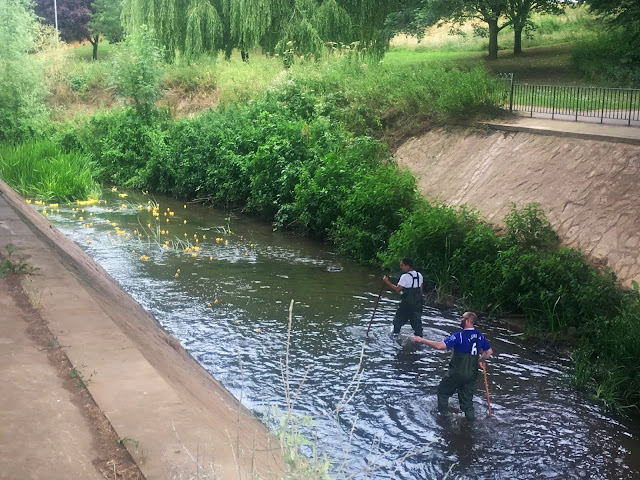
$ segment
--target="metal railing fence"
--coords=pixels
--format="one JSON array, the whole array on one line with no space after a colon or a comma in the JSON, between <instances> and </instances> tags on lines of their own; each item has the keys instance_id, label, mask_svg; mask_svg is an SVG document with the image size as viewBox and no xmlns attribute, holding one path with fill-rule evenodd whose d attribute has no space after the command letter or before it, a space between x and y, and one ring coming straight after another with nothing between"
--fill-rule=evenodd
<instances>
[{"instance_id":1,"label":"metal railing fence","mask_svg":"<svg viewBox=\"0 0 640 480\"><path fill-rule=\"evenodd\" d=\"M640 89L631 89L573 86L557 86L518 84L513 81L513 77L510 73L506 78L508 82L509 94L509 111L529 112L532 117L534 113L551 114L551 119L558 115L574 117L575 121L580 117L600 118L600 124L606 119L613 119L625 122L630 126L632 121L640 121Z\"/></svg>"}]
</instances>

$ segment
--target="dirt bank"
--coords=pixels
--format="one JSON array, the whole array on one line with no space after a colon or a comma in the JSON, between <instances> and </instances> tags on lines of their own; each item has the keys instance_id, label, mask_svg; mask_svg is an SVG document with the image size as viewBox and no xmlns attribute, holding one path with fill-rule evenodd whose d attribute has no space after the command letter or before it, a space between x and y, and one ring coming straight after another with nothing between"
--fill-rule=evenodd
<instances>
[{"instance_id":1,"label":"dirt bank","mask_svg":"<svg viewBox=\"0 0 640 480\"><path fill-rule=\"evenodd\" d=\"M640 146L616 142L529 133L451 127L434 129L407 141L395 152L400 165L409 167L419 178L419 188L427 198L440 200L447 204L475 206L489 222L499 224L514 202L520 207L535 201L540 204L565 245L583 250L590 260L601 267L614 269L623 286L630 286L633 280L640 281L640 264L637 251L640 244L640 211L633 193L640 181Z\"/></svg>"}]
</instances>

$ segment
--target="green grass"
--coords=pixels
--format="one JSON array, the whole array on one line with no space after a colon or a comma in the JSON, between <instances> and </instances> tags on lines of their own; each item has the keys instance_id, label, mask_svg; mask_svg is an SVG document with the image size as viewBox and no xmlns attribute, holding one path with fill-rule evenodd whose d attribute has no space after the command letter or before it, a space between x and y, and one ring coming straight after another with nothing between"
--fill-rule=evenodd
<instances>
[{"instance_id":1,"label":"green grass","mask_svg":"<svg viewBox=\"0 0 640 480\"><path fill-rule=\"evenodd\" d=\"M36 198L47 201L54 201L67 202L80 199L97 198L100 192L99 187L94 179L96 168L86 155L78 153L63 153L59 147L52 142L30 142L15 146L0 146L0 176L13 188L25 197Z\"/></svg>"},{"instance_id":2,"label":"green grass","mask_svg":"<svg viewBox=\"0 0 640 480\"><path fill-rule=\"evenodd\" d=\"M455 64L462 68L469 68L479 63L483 64L489 74L514 73L517 82L546 85L583 85L612 86L600 80L587 80L572 60L571 51L573 45L595 37L602 28L600 22L584 7L567 9L563 15L532 15L532 22L538 27L529 34L523 34L523 54L513 55L514 32L511 28L502 29L498 37L499 52L497 60L487 59L488 39L472 35L472 24L464 24L460 30L464 35L450 35L448 26L430 28L420 42L411 38L398 38L393 42L393 46L385 58L385 62L389 64L397 62L440 62L446 65Z\"/></svg>"},{"instance_id":3,"label":"green grass","mask_svg":"<svg viewBox=\"0 0 640 480\"><path fill-rule=\"evenodd\" d=\"M84 43L72 48L74 57L79 61L92 62L93 60L93 47L91 43L86 40ZM98 58L98 61L108 61L111 57L118 47L118 45L109 43L105 38L99 41L97 54Z\"/></svg>"}]
</instances>

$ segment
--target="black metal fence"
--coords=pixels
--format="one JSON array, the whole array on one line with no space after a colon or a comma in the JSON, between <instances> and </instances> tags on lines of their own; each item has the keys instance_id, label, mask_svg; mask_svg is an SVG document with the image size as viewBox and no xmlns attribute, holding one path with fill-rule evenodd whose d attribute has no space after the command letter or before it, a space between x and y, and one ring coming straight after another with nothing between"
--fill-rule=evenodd
<instances>
[{"instance_id":1,"label":"black metal fence","mask_svg":"<svg viewBox=\"0 0 640 480\"><path fill-rule=\"evenodd\" d=\"M552 119L558 116L564 119L574 118L576 122L580 117L586 117L598 120L603 123L605 119L613 119L628 125L640 121L640 89L602 88L598 87L555 86L518 84L513 82L513 76L507 76L509 92L509 111L516 111L529 112L532 117L534 113L550 114Z\"/></svg>"}]
</instances>

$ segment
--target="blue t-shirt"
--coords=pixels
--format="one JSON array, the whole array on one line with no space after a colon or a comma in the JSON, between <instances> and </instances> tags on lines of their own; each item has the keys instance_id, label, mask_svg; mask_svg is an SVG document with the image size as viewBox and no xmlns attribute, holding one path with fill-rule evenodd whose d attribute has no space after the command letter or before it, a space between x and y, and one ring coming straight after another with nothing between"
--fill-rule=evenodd
<instances>
[{"instance_id":1,"label":"blue t-shirt","mask_svg":"<svg viewBox=\"0 0 640 480\"><path fill-rule=\"evenodd\" d=\"M488 351L491 348L488 342L482 333L474 329L464 329L466 330L457 332L443 340L448 350L452 348L457 352L477 356L480 350Z\"/></svg>"}]
</instances>

